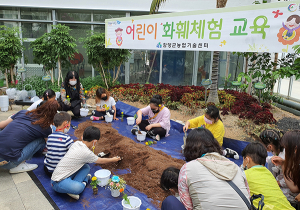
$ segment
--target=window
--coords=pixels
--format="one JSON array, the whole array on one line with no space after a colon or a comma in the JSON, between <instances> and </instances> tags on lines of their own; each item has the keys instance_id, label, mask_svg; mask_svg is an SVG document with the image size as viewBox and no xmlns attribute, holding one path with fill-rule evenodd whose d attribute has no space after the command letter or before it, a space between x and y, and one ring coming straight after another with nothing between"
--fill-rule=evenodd
<instances>
[{"instance_id":1,"label":"window","mask_svg":"<svg viewBox=\"0 0 300 210\"><path fill-rule=\"evenodd\" d=\"M86 12L70 10L58 10L57 12L58 20L65 21L91 21L91 12L87 11Z\"/></svg>"},{"instance_id":2,"label":"window","mask_svg":"<svg viewBox=\"0 0 300 210\"><path fill-rule=\"evenodd\" d=\"M51 14L50 10L42 9L21 8L21 19L36 20L51 20Z\"/></svg>"},{"instance_id":3,"label":"window","mask_svg":"<svg viewBox=\"0 0 300 210\"><path fill-rule=\"evenodd\" d=\"M296 80L293 81L293 82L291 94L291 97L296 99L300 100L300 79Z\"/></svg>"},{"instance_id":4,"label":"window","mask_svg":"<svg viewBox=\"0 0 300 210\"><path fill-rule=\"evenodd\" d=\"M0 18L13 19L18 19L18 12L17 8L0 8Z\"/></svg>"},{"instance_id":5,"label":"window","mask_svg":"<svg viewBox=\"0 0 300 210\"><path fill-rule=\"evenodd\" d=\"M126 15L126 13L124 12L119 12L121 13L115 12L94 11L93 21L96 22L105 22L105 19L110 19L114 18L125 17Z\"/></svg>"},{"instance_id":6,"label":"window","mask_svg":"<svg viewBox=\"0 0 300 210\"><path fill-rule=\"evenodd\" d=\"M41 37L44 33L47 33L47 24L43 23L22 23L22 32L23 38L37 38Z\"/></svg>"},{"instance_id":7,"label":"window","mask_svg":"<svg viewBox=\"0 0 300 210\"><path fill-rule=\"evenodd\" d=\"M173 85L192 85L193 70L194 58L194 52L192 51L163 51L162 72L162 83L165 83Z\"/></svg>"},{"instance_id":8,"label":"window","mask_svg":"<svg viewBox=\"0 0 300 210\"><path fill-rule=\"evenodd\" d=\"M203 79L209 79L211 66L211 52L209 51L201 51L199 52L198 61L197 78L197 85L200 86Z\"/></svg>"}]
</instances>

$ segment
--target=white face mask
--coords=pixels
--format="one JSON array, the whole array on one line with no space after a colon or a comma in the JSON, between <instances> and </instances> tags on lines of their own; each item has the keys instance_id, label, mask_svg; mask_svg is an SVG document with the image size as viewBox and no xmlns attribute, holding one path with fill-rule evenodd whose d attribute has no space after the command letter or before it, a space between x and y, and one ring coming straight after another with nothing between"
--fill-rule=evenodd
<instances>
[{"instance_id":1,"label":"white face mask","mask_svg":"<svg viewBox=\"0 0 300 210\"><path fill-rule=\"evenodd\" d=\"M73 81L69 81L69 83L72 87L73 86L77 84L77 80Z\"/></svg>"},{"instance_id":2,"label":"white face mask","mask_svg":"<svg viewBox=\"0 0 300 210\"><path fill-rule=\"evenodd\" d=\"M67 133L68 133L70 128L65 128L63 132L66 134Z\"/></svg>"},{"instance_id":3,"label":"white face mask","mask_svg":"<svg viewBox=\"0 0 300 210\"><path fill-rule=\"evenodd\" d=\"M208 124L213 124L213 121L208 119L204 116L204 121Z\"/></svg>"}]
</instances>

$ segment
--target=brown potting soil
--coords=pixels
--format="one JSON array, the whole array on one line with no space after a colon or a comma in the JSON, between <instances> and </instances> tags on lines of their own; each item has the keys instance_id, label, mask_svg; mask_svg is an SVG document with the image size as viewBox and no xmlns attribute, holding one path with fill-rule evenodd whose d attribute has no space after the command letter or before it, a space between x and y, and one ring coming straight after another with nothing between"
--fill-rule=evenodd
<instances>
[{"instance_id":1,"label":"brown potting soil","mask_svg":"<svg viewBox=\"0 0 300 210\"><path fill-rule=\"evenodd\" d=\"M99 127L101 133L101 137L96 146L95 150L95 154L102 152L110 152L110 157L118 156L123 157L123 160L118 163L114 163L101 165L101 167L110 170L114 175L118 169L128 169L132 172L121 176L130 186L131 186L147 195L159 209L162 201L170 194L160 188L160 178L164 170L168 167L172 166L180 169L185 162L185 160L175 159L161 151L156 150L148 146L134 142L133 140L123 136L115 129L111 127L111 124L101 123L94 123L90 121L87 121L80 124L79 125L75 132L75 136L80 139L86 127L91 126Z\"/></svg>"}]
</instances>

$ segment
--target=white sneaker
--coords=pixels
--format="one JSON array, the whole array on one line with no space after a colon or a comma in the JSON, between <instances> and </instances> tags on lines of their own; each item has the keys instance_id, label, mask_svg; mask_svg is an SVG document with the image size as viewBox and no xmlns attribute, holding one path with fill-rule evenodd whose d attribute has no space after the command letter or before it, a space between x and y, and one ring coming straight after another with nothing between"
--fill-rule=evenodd
<instances>
[{"instance_id":1,"label":"white sneaker","mask_svg":"<svg viewBox=\"0 0 300 210\"><path fill-rule=\"evenodd\" d=\"M20 164L16 167L9 170L9 173L19 173L24 172L31 171L37 168L39 166L36 164L31 164L24 162Z\"/></svg>"},{"instance_id":2,"label":"white sneaker","mask_svg":"<svg viewBox=\"0 0 300 210\"><path fill-rule=\"evenodd\" d=\"M76 200L79 200L79 195L71 194L67 193L67 195L68 195L72 198Z\"/></svg>"}]
</instances>

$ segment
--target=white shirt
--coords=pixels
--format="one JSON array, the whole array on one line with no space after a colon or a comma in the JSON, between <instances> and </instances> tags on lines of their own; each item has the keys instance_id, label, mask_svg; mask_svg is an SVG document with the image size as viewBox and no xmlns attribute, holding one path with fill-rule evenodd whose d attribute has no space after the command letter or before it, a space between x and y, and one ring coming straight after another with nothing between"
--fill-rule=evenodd
<instances>
[{"instance_id":1,"label":"white shirt","mask_svg":"<svg viewBox=\"0 0 300 210\"><path fill-rule=\"evenodd\" d=\"M63 180L69 177L73 174L77 172L84 164L89 163L93 163L97 161L99 157L95 155L84 143L80 141L76 141L70 148L63 158L60 160L55 169L52 175L51 180L58 182Z\"/></svg>"},{"instance_id":2,"label":"white shirt","mask_svg":"<svg viewBox=\"0 0 300 210\"><path fill-rule=\"evenodd\" d=\"M109 107L109 110L112 110L112 106L115 106L116 104L116 103L113 97L110 96L108 100L106 101L105 101L101 99L100 100L96 105L97 107L104 108Z\"/></svg>"},{"instance_id":3,"label":"white shirt","mask_svg":"<svg viewBox=\"0 0 300 210\"><path fill-rule=\"evenodd\" d=\"M31 111L37 108L37 106L44 100L40 99L39 100L35 102L28 108L26 109L29 111Z\"/></svg>"}]
</instances>

